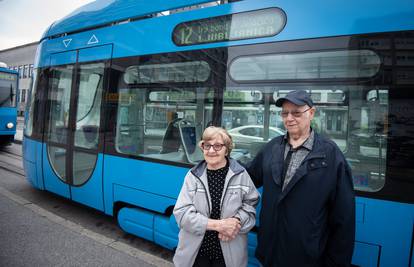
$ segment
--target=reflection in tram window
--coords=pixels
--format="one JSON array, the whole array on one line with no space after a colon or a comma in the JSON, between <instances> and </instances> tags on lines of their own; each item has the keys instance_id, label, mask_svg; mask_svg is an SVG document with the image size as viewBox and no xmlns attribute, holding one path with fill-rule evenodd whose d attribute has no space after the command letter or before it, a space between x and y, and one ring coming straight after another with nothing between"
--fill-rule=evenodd
<instances>
[{"instance_id":1,"label":"reflection in tram window","mask_svg":"<svg viewBox=\"0 0 414 267\"><path fill-rule=\"evenodd\" d=\"M66 162L67 151L65 148L57 147L50 145L48 147L48 157L52 167L58 178L65 182L67 181L66 172L66 166L65 162Z\"/></svg>"},{"instance_id":2,"label":"reflection in tram window","mask_svg":"<svg viewBox=\"0 0 414 267\"><path fill-rule=\"evenodd\" d=\"M62 144L66 143L68 134L69 112L72 81L73 66L66 66L60 67L52 68L51 73L51 77L49 80L50 88L48 97L49 103L49 109L50 115L48 129L48 140L53 142Z\"/></svg>"},{"instance_id":3,"label":"reflection in tram window","mask_svg":"<svg viewBox=\"0 0 414 267\"><path fill-rule=\"evenodd\" d=\"M81 65L79 77L79 94L77 106L75 139L75 146L92 149L96 149L98 145L100 118L100 112L102 96L104 65L103 63L97 63L95 64Z\"/></svg>"}]
</instances>

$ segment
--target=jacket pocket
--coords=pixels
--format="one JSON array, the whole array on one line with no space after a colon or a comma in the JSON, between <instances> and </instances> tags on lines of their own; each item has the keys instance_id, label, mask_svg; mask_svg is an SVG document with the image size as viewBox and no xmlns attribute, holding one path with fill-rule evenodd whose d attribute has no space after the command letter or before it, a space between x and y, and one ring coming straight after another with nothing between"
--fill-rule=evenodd
<instances>
[{"instance_id":1,"label":"jacket pocket","mask_svg":"<svg viewBox=\"0 0 414 267\"><path fill-rule=\"evenodd\" d=\"M193 203L197 211L206 216L209 214L209 209L208 211L209 206L206 189L201 188L197 188L197 189L194 196Z\"/></svg>"},{"instance_id":2,"label":"jacket pocket","mask_svg":"<svg viewBox=\"0 0 414 267\"><path fill-rule=\"evenodd\" d=\"M321 168L326 168L328 167L328 163L326 159L316 159L309 161L308 166L309 171L310 170L313 170Z\"/></svg>"},{"instance_id":3,"label":"jacket pocket","mask_svg":"<svg viewBox=\"0 0 414 267\"><path fill-rule=\"evenodd\" d=\"M313 216L308 218L307 225L307 232L305 244L304 243L306 253L308 257L309 262L314 262L320 259L321 255L321 250L320 245L321 243L322 233L325 228L323 222L322 224L321 220L323 216L319 218Z\"/></svg>"},{"instance_id":4,"label":"jacket pocket","mask_svg":"<svg viewBox=\"0 0 414 267\"><path fill-rule=\"evenodd\" d=\"M242 191L237 189L229 189L226 193L226 194L223 200L222 209L223 209L222 213L224 218L226 218L234 216L238 210L242 205L242 202L243 198Z\"/></svg>"}]
</instances>

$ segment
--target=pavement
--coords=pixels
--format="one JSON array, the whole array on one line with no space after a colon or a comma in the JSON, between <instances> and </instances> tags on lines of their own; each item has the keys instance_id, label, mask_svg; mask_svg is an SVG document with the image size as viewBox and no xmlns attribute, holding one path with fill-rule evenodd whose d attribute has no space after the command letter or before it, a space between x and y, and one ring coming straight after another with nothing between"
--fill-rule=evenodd
<instances>
[{"instance_id":1,"label":"pavement","mask_svg":"<svg viewBox=\"0 0 414 267\"><path fill-rule=\"evenodd\" d=\"M133 247L122 241L88 229L77 223L64 218L43 208L22 196L1 185L0 186L0 266L97 266L141 266L145 267L156 266L172 266L172 262L140 249ZM18 117L15 143L21 143L23 138L23 129L24 117ZM8 184L8 180L13 181L13 173L4 168L0 168L0 178L3 184Z\"/></svg>"},{"instance_id":2,"label":"pavement","mask_svg":"<svg viewBox=\"0 0 414 267\"><path fill-rule=\"evenodd\" d=\"M111 239L86 229L79 225L54 214L1 187L0 188L0 266L107 266L141 266L145 267L156 266L172 266L171 263L147 253L130 247L125 243Z\"/></svg>"}]
</instances>

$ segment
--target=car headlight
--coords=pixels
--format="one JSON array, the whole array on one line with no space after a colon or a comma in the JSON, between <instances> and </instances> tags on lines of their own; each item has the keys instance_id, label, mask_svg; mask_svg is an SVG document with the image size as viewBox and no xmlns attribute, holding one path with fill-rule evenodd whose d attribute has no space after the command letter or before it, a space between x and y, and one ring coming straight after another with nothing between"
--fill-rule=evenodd
<instances>
[{"instance_id":1,"label":"car headlight","mask_svg":"<svg viewBox=\"0 0 414 267\"><path fill-rule=\"evenodd\" d=\"M6 127L9 129L11 129L15 126L14 125L12 122L8 122L10 123L7 123Z\"/></svg>"}]
</instances>

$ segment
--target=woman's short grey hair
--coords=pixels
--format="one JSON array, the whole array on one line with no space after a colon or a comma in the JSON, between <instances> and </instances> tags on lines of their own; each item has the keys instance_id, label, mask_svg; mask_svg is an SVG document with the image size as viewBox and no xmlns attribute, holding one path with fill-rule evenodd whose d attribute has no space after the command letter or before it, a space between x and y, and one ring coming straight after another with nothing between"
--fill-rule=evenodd
<instances>
[{"instance_id":1,"label":"woman's short grey hair","mask_svg":"<svg viewBox=\"0 0 414 267\"><path fill-rule=\"evenodd\" d=\"M227 155L231 155L230 154L234 146L233 143L231 135L224 128L220 127L212 126L208 126L204 131L202 136L202 140L199 143L200 149L203 142L209 141L213 139L218 135L222 137L225 146L227 150Z\"/></svg>"}]
</instances>

